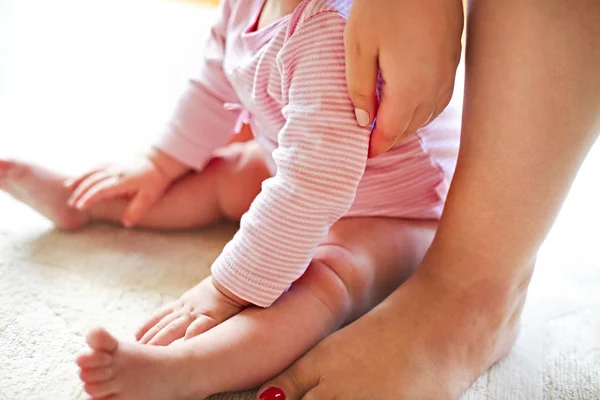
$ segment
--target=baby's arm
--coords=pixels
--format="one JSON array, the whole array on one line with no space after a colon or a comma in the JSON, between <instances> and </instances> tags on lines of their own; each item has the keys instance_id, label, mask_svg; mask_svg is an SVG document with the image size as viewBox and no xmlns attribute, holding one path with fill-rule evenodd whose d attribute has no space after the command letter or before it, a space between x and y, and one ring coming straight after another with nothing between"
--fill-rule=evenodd
<instances>
[{"instance_id":1,"label":"baby's arm","mask_svg":"<svg viewBox=\"0 0 600 400\"><path fill-rule=\"evenodd\" d=\"M234 112L225 109L224 104L230 102L239 102L223 70L227 21L229 17L231 5L229 0L225 0L221 5L219 17L212 29L205 48L205 52L199 75L189 81L188 87L180 99L174 114L161 137L144 156L125 166L114 165L90 171L68 184L73 192L68 204L81 210L88 209L98 202L116 197L127 196L133 199L123 217L123 224L127 226L135 225L152 205L158 201L173 182L191 170L202 170L210 159L214 150L226 144L233 134L237 116Z\"/></svg>"},{"instance_id":2,"label":"baby's arm","mask_svg":"<svg viewBox=\"0 0 600 400\"><path fill-rule=\"evenodd\" d=\"M240 103L237 96L225 74L223 63L225 54L227 26L231 10L231 0L225 0L221 2L219 16L212 28L204 50L204 57L198 75L189 81L186 89L179 101L173 116L161 138L153 146L197 171L203 170L217 148L224 146L233 135L238 115L235 111L227 110L224 105L228 103Z\"/></svg>"},{"instance_id":3,"label":"baby's arm","mask_svg":"<svg viewBox=\"0 0 600 400\"><path fill-rule=\"evenodd\" d=\"M369 129L360 128L355 121L352 104L347 94L345 75L343 38L344 20L337 13L323 12L302 23L286 43L279 57L284 97L283 113L287 121L279 136L279 147L273 155L278 168L276 176L264 182L262 190L242 219L240 229L212 266L213 274L188 291L178 300L158 312L141 327L136 336L140 343L165 345L183 336L191 338L208 330L233 316L250 304L268 307L306 270L316 248L324 238L330 227L350 207L366 165L369 142Z\"/></svg>"},{"instance_id":4,"label":"baby's arm","mask_svg":"<svg viewBox=\"0 0 600 400\"><path fill-rule=\"evenodd\" d=\"M338 13L326 11L313 16L299 26L286 43L278 59L282 76L284 99L283 113L287 121L279 136L279 147L273 154L277 167L276 176L264 182L262 191L241 221L240 230L212 266L212 272L217 282L237 297L263 307L271 305L306 269L316 248L326 235L330 226L344 214L353 202L358 184L365 170L369 143L369 129L361 128L356 124L352 104L347 94L343 37L345 21Z\"/></svg>"}]
</instances>

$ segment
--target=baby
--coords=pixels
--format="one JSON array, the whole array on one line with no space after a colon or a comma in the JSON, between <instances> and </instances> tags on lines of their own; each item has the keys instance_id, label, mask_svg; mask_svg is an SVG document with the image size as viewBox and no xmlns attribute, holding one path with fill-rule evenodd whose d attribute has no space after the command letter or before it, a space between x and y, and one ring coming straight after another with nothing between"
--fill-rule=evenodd
<instances>
[{"instance_id":1,"label":"baby","mask_svg":"<svg viewBox=\"0 0 600 400\"><path fill-rule=\"evenodd\" d=\"M170 230L204 226L223 220L240 221L240 229L212 266L212 274L145 323L137 333L137 343L120 342L103 329L94 329L86 337L90 350L77 359L85 389L92 399L201 399L218 392L245 389L256 386L281 371L326 336L374 307L412 273L430 244L439 218L455 163L460 131L459 112L450 107L427 127L407 136L385 155L368 160L370 129L358 126L347 90L345 75L344 30L351 0L223 0L218 18L205 49L205 59L197 77L192 79L162 137L144 157L127 166L107 166L73 179L31 164L0 160L0 188L39 211L62 229L75 229L93 221L110 221L138 227ZM242 143L227 144L244 125L250 128L255 138Z\"/></svg>"}]
</instances>

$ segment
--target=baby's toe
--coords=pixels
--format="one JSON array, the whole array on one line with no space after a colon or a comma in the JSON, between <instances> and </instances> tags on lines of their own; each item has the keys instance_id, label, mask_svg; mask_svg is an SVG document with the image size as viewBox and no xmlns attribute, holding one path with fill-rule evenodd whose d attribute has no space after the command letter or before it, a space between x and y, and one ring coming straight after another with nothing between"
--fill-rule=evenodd
<instances>
[{"instance_id":1,"label":"baby's toe","mask_svg":"<svg viewBox=\"0 0 600 400\"><path fill-rule=\"evenodd\" d=\"M99 398L103 399L117 393L117 389L116 384L114 380L109 380L109 381L97 383L84 383L84 389L86 393L94 398Z\"/></svg>"},{"instance_id":2,"label":"baby's toe","mask_svg":"<svg viewBox=\"0 0 600 400\"><path fill-rule=\"evenodd\" d=\"M114 377L113 369L110 367L102 367L100 368L86 368L81 370L79 375L81 380L86 383L99 383L108 381Z\"/></svg>"},{"instance_id":3,"label":"baby's toe","mask_svg":"<svg viewBox=\"0 0 600 400\"><path fill-rule=\"evenodd\" d=\"M0 160L0 173L6 172L11 169L16 165L16 162L15 162L11 160Z\"/></svg>"},{"instance_id":4,"label":"baby's toe","mask_svg":"<svg viewBox=\"0 0 600 400\"><path fill-rule=\"evenodd\" d=\"M86 338L87 344L93 349L102 352L112 353L117 350L118 345L118 341L107 331L103 328L94 328L87 334Z\"/></svg>"},{"instance_id":5,"label":"baby's toe","mask_svg":"<svg viewBox=\"0 0 600 400\"><path fill-rule=\"evenodd\" d=\"M81 368L93 368L104 367L109 366L112 362L112 356L106 352L98 351L89 352L83 353L77 356L76 361L77 365Z\"/></svg>"},{"instance_id":6,"label":"baby's toe","mask_svg":"<svg viewBox=\"0 0 600 400\"><path fill-rule=\"evenodd\" d=\"M17 164L13 161L4 160L0 160L0 179L4 179L9 177L9 173L16 165Z\"/></svg>"}]
</instances>

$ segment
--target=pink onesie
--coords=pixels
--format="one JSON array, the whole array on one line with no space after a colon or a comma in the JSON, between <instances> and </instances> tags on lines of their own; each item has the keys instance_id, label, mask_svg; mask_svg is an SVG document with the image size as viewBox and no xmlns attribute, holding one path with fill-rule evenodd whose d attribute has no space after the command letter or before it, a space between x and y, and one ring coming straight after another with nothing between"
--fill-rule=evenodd
<instances>
[{"instance_id":1,"label":"pink onesie","mask_svg":"<svg viewBox=\"0 0 600 400\"><path fill-rule=\"evenodd\" d=\"M460 127L459 112L448 109L435 121L380 157L367 159L370 130L357 126L352 103L347 93L343 36L351 0L304 0L293 13L260 30L256 30L257 21L265 0L224 0L205 50L205 58L198 76L191 80L165 133L155 146L197 170L204 168L217 148L224 146L243 122L249 124L259 144L271 155L274 176L263 183L262 190L241 221L239 230L212 266L214 278L236 295L258 306L268 307L306 270L318 245L322 242L332 224L342 217L374 216L419 219L437 219L440 215L456 160Z\"/></svg>"}]
</instances>

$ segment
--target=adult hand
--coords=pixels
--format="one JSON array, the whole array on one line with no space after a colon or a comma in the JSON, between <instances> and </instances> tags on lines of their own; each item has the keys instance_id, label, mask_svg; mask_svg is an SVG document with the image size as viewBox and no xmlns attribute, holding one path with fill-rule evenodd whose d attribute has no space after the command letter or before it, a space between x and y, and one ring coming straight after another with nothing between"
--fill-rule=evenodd
<instances>
[{"instance_id":1,"label":"adult hand","mask_svg":"<svg viewBox=\"0 0 600 400\"><path fill-rule=\"evenodd\" d=\"M347 80L350 96L356 108L357 123L362 126L368 126L376 116L376 125L372 134L370 156L376 156L388 150L405 133L410 133L427 124L443 111L451 99L454 85L454 79L461 53L461 38L464 21L462 0L355 0L348 21L345 31ZM378 105L377 91L379 67L381 74L381 98Z\"/></svg>"}]
</instances>

